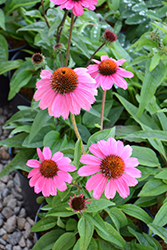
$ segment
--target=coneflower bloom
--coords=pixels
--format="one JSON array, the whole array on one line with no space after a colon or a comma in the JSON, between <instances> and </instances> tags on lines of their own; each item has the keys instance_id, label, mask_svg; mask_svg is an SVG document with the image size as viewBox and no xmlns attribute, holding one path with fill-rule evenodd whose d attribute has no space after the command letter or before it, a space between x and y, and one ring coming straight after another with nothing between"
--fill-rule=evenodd
<instances>
[{"instance_id":1,"label":"coneflower bloom","mask_svg":"<svg viewBox=\"0 0 167 250\"><path fill-rule=\"evenodd\" d=\"M34 98L36 101L41 100L39 103L39 107L42 109L46 109L48 106L48 111L50 116L58 117L62 116L66 120L68 117L70 111L72 114L79 115L81 108L86 110L90 110L91 106L96 100L94 96L97 95L97 90L95 86L95 81L87 72L87 68L79 68L73 69L66 67L62 67L52 72L48 70L43 70L40 76L42 79L37 82L36 85L37 90L35 93Z\"/></svg>"},{"instance_id":2,"label":"coneflower bloom","mask_svg":"<svg viewBox=\"0 0 167 250\"><path fill-rule=\"evenodd\" d=\"M66 171L72 172L76 170L76 168L74 165L70 165L71 160L67 157L63 157L63 153L59 152L56 152L53 156L49 147L44 147L42 153L40 149L41 148L37 148L37 153L40 160L40 161L33 159L27 161L26 165L32 168L33 168L29 173L28 178L31 178L29 182L29 185L34 188L35 193L38 193L42 191L42 194L46 197L50 195L54 196L55 195L57 194L57 189L61 191L63 191L67 189L66 183L64 182L71 183L72 181L72 176Z\"/></svg>"},{"instance_id":3,"label":"coneflower bloom","mask_svg":"<svg viewBox=\"0 0 167 250\"><path fill-rule=\"evenodd\" d=\"M93 59L92 59L96 64L88 66L88 72L91 76L95 78L96 82L96 87L99 87L101 84L102 89L105 91L111 89L114 83L119 87L124 89L125 91L127 88L127 83L123 77L130 78L131 78L135 75L133 73L128 71L124 69L119 67L120 66L126 61L125 59L121 59L117 61L111 57L110 59L107 55L103 55L105 56L101 56L101 62L97 60Z\"/></svg>"},{"instance_id":4,"label":"coneflower bloom","mask_svg":"<svg viewBox=\"0 0 167 250\"><path fill-rule=\"evenodd\" d=\"M116 31L111 31L110 29L106 29L103 35L101 40L104 42L105 42L106 45L110 45L111 44L117 40L117 36L115 32Z\"/></svg>"},{"instance_id":5,"label":"coneflower bloom","mask_svg":"<svg viewBox=\"0 0 167 250\"><path fill-rule=\"evenodd\" d=\"M73 199L70 195L70 198L69 203L68 203L73 210L74 212L78 212L78 210L81 214L81 211L86 209L87 207L85 205L93 201L88 201L87 202L88 198L84 199L83 196L84 198L84 194L81 195L81 193L77 198L76 194L74 194L74 198Z\"/></svg>"},{"instance_id":6,"label":"coneflower bloom","mask_svg":"<svg viewBox=\"0 0 167 250\"><path fill-rule=\"evenodd\" d=\"M83 7L84 7L90 10L94 10L95 8L95 6L98 2L98 0L90 0L92 1L88 0L51 0L49 1L54 2L55 5L60 5L60 9L64 9L64 8L68 10L72 9L73 14L77 16L81 16L83 13Z\"/></svg>"},{"instance_id":7,"label":"coneflower bloom","mask_svg":"<svg viewBox=\"0 0 167 250\"><path fill-rule=\"evenodd\" d=\"M88 148L93 155L86 154L81 156L80 162L87 165L82 167L78 171L79 176L85 176L94 175L86 182L86 189L89 191L95 190L93 192L93 196L95 199L99 199L104 190L105 191L105 195L107 199L114 198L117 191L122 198L126 198L130 193L129 186L134 186L139 182L135 178L141 177L141 171L135 168L139 163L137 158L131 157L132 152L132 148L128 145L124 146L122 141L117 141L113 138L109 138L107 141L101 140L96 143L98 144L93 144Z\"/></svg>"}]
</instances>

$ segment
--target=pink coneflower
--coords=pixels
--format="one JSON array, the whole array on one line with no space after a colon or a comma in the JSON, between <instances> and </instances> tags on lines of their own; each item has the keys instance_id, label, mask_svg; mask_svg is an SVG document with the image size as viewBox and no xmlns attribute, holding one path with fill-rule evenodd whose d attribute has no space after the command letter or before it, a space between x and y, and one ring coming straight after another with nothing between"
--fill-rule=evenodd
<instances>
[{"instance_id":1,"label":"pink coneflower","mask_svg":"<svg viewBox=\"0 0 167 250\"><path fill-rule=\"evenodd\" d=\"M93 59L91 60L93 61L97 64L95 65L89 65L88 68L88 73L93 77L95 77L96 83L96 87L99 87L101 84L101 86L104 91L112 88L114 82L118 87L124 88L122 89L126 90L127 88L127 83L123 77L130 78L131 78L135 75L133 73L128 71L124 69L119 67L121 65L126 61L125 59L121 59L117 61L111 57L110 59L107 55L103 55L105 56L101 56L101 62L97 60Z\"/></svg>"},{"instance_id":2,"label":"pink coneflower","mask_svg":"<svg viewBox=\"0 0 167 250\"><path fill-rule=\"evenodd\" d=\"M135 168L139 163L137 158L130 157L132 153L132 148L128 145L124 146L122 141L117 141L113 138L109 138L107 141L101 140L96 144L92 144L89 148L90 152L94 155L82 155L80 161L82 163L87 165L82 167L78 171L79 176L88 176L94 174L86 183L86 189L89 191L95 190L93 192L93 197L98 200L105 189L105 195L107 199L114 198L116 191L119 193L122 198L126 198L130 194L129 186L134 186L139 182L135 178L141 177L141 172Z\"/></svg>"},{"instance_id":3,"label":"pink coneflower","mask_svg":"<svg viewBox=\"0 0 167 250\"><path fill-rule=\"evenodd\" d=\"M83 13L83 7L84 7L90 10L94 10L95 9L95 5L98 3L98 0L51 0L49 1L54 2L55 5L60 5L60 9L64 9L64 8L68 10L72 9L73 14L77 16L81 16Z\"/></svg>"},{"instance_id":4,"label":"pink coneflower","mask_svg":"<svg viewBox=\"0 0 167 250\"><path fill-rule=\"evenodd\" d=\"M65 182L70 183L72 182L72 178L71 175L66 171L72 172L76 170L75 166L68 164L72 161L67 157L63 157L63 153L59 152L56 152L53 156L49 147L44 147L43 150L43 154L39 148L37 148L37 150L38 156L41 162L37 160L32 159L27 161L28 166L33 168L29 173L28 178L31 178L29 182L29 185L34 188L35 193L38 193L42 191L42 193L45 197L51 195L53 196L57 194L57 189L61 191L63 191L67 189Z\"/></svg>"},{"instance_id":5,"label":"pink coneflower","mask_svg":"<svg viewBox=\"0 0 167 250\"><path fill-rule=\"evenodd\" d=\"M90 110L91 106L95 101L95 95L97 95L97 90L95 86L95 81L87 72L87 68L79 68L73 69L66 67L62 67L52 72L48 70L42 70L40 77L43 78L36 83L37 91L35 92L34 99L37 101L41 99L39 106L42 109L46 109L48 106L49 116L59 117L62 115L64 119L68 118L70 111L72 114L79 115L81 107L86 110Z\"/></svg>"},{"instance_id":6,"label":"pink coneflower","mask_svg":"<svg viewBox=\"0 0 167 250\"><path fill-rule=\"evenodd\" d=\"M74 212L78 212L78 210L81 214L81 211L86 209L87 207L85 205L93 201L88 201L87 202L88 198L87 199L83 199L84 195L85 194L79 195L77 198L76 194L74 194L74 198L73 199L70 195L70 198L69 203L68 203L73 210Z\"/></svg>"}]
</instances>

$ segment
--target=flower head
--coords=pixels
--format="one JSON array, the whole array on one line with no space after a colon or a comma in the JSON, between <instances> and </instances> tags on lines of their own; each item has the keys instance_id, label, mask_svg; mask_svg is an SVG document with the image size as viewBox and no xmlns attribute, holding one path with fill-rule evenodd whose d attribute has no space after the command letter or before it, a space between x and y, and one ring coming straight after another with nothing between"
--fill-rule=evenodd
<instances>
[{"instance_id":1,"label":"flower head","mask_svg":"<svg viewBox=\"0 0 167 250\"><path fill-rule=\"evenodd\" d=\"M70 111L72 114L79 115L81 107L86 110L90 110L91 106L95 101L95 95L97 95L97 90L95 86L95 80L87 73L87 69L83 68L79 68L73 69L66 67L62 67L52 72L48 70L43 70L40 75L42 79L38 81L36 85L37 89L36 94L35 92L34 98L36 101L41 99L39 106L42 109L46 109L48 106L49 116L59 117L62 115L64 119L67 119Z\"/></svg>"},{"instance_id":2,"label":"flower head","mask_svg":"<svg viewBox=\"0 0 167 250\"><path fill-rule=\"evenodd\" d=\"M96 83L96 87L99 87L101 84L102 89L105 90L110 90L113 85L114 82L118 87L124 88L122 89L126 90L127 88L127 83L123 77L130 78L131 78L135 75L131 72L125 70L125 69L118 67L121 65L126 61L125 59L121 59L117 61L115 59L111 58L110 58L106 55L102 56L101 57L101 62L97 60L93 59L91 60L93 61L97 64L95 65L89 65L88 68L88 73L93 77L95 77Z\"/></svg>"},{"instance_id":3,"label":"flower head","mask_svg":"<svg viewBox=\"0 0 167 250\"><path fill-rule=\"evenodd\" d=\"M61 43L58 43L53 46L54 51L58 52L61 53L59 52L64 52L66 50L65 46Z\"/></svg>"},{"instance_id":4,"label":"flower head","mask_svg":"<svg viewBox=\"0 0 167 250\"><path fill-rule=\"evenodd\" d=\"M40 161L32 159L27 161L26 165L33 168L29 173L28 178L31 178L29 182L29 184L32 188L34 186L35 193L38 193L42 191L43 196L55 195L57 194L57 190L58 188L61 192L67 189L65 182L70 183L72 182L72 178L71 175L66 171L72 172L76 170L75 166L71 165L70 164L71 160L67 157L63 157L63 153L59 152L56 152L51 158L51 151L49 147L43 147L43 152L38 148L37 147L37 151Z\"/></svg>"},{"instance_id":5,"label":"flower head","mask_svg":"<svg viewBox=\"0 0 167 250\"><path fill-rule=\"evenodd\" d=\"M90 152L94 155L82 155L80 161L82 163L87 165L82 167L78 171L79 176L88 176L94 174L86 183L86 189L89 191L95 190L93 192L93 197L98 200L105 189L105 195L107 199L114 198L117 191L122 198L126 198L130 194L129 186L134 186L139 182L135 178L141 177L141 172L135 168L139 163L137 158L130 157L132 153L132 148L128 145L124 146L121 141L117 141L113 138L109 138L107 141L101 140L96 144L92 144L89 148Z\"/></svg>"},{"instance_id":6,"label":"flower head","mask_svg":"<svg viewBox=\"0 0 167 250\"><path fill-rule=\"evenodd\" d=\"M115 32L108 29L107 28L102 36L102 41L106 43L108 45L112 44L113 42L117 40L117 36Z\"/></svg>"},{"instance_id":7,"label":"flower head","mask_svg":"<svg viewBox=\"0 0 167 250\"><path fill-rule=\"evenodd\" d=\"M38 53L36 53L32 55L32 61L33 65L37 68L43 67L46 63L45 58L42 54Z\"/></svg>"},{"instance_id":8,"label":"flower head","mask_svg":"<svg viewBox=\"0 0 167 250\"><path fill-rule=\"evenodd\" d=\"M88 0L51 0L49 1L54 2L55 5L60 5L60 8L63 9L64 9L64 8L68 10L72 9L73 13L77 16L81 16L83 13L83 7L84 7L90 10L94 10L95 8L95 6L98 2L98 0L90 0L92 1Z\"/></svg>"},{"instance_id":9,"label":"flower head","mask_svg":"<svg viewBox=\"0 0 167 250\"><path fill-rule=\"evenodd\" d=\"M68 203L73 210L75 212L79 212L77 211L81 212L81 210L85 210L87 207L85 205L93 201L88 201L87 202L88 198L87 199L83 199L84 195L85 194L80 195L77 197L76 198L76 194L74 194L74 198L73 199L70 195L70 198L69 203Z\"/></svg>"}]
</instances>

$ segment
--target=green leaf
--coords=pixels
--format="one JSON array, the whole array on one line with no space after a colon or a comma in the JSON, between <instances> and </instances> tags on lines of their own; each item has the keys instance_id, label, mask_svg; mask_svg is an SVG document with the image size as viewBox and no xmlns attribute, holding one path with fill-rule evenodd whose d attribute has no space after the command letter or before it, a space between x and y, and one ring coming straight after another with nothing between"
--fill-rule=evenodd
<instances>
[{"instance_id":1,"label":"green leaf","mask_svg":"<svg viewBox=\"0 0 167 250\"><path fill-rule=\"evenodd\" d=\"M75 214L74 213L74 212L66 209L70 206L66 203L66 202L64 203L62 203L58 206L54 208L53 208L48 212L47 216L54 216L58 217L56 216L65 217L69 217Z\"/></svg>"},{"instance_id":2,"label":"green leaf","mask_svg":"<svg viewBox=\"0 0 167 250\"><path fill-rule=\"evenodd\" d=\"M105 232L103 231L98 230L100 229L96 229L96 231L100 237L107 241L112 243L113 245L118 247L122 249L125 249L125 242L123 238L121 236L116 229L114 229L111 225L106 222L104 222L106 230Z\"/></svg>"},{"instance_id":3,"label":"green leaf","mask_svg":"<svg viewBox=\"0 0 167 250\"><path fill-rule=\"evenodd\" d=\"M141 196L156 196L160 194L165 193L167 190L167 184L164 183L160 180L152 178L153 179L151 179L147 182L146 183L143 187L139 194L138 193L139 198Z\"/></svg>"},{"instance_id":4,"label":"green leaf","mask_svg":"<svg viewBox=\"0 0 167 250\"><path fill-rule=\"evenodd\" d=\"M127 214L144 222L147 224L147 223L151 223L153 220L143 209L133 204L126 204L124 205L119 207L123 212Z\"/></svg>"},{"instance_id":5,"label":"green leaf","mask_svg":"<svg viewBox=\"0 0 167 250\"><path fill-rule=\"evenodd\" d=\"M82 152L81 143L82 143L80 139L78 139L75 145L74 158L73 164L74 164L77 169L78 169L80 163L79 159L80 160Z\"/></svg>"},{"instance_id":6,"label":"green leaf","mask_svg":"<svg viewBox=\"0 0 167 250\"><path fill-rule=\"evenodd\" d=\"M41 21L38 22L34 23L33 23L26 26L21 27L23 28L18 29L18 33L20 31L34 31L39 32L39 33L43 31L46 26L46 23Z\"/></svg>"},{"instance_id":7,"label":"green leaf","mask_svg":"<svg viewBox=\"0 0 167 250\"><path fill-rule=\"evenodd\" d=\"M26 85L30 80L32 78L33 72L26 70L23 71L14 78L14 79L15 80L11 79L10 84L10 88L9 95L8 99L11 100L16 94L17 93L18 93L20 89Z\"/></svg>"},{"instance_id":8,"label":"green leaf","mask_svg":"<svg viewBox=\"0 0 167 250\"><path fill-rule=\"evenodd\" d=\"M148 104L155 93L155 92L157 88L162 82L166 75L166 68L165 66L161 61L158 66L150 72L149 69L150 65L150 61L149 59L146 65L146 69L145 76L141 91L141 97L138 111L137 115L140 116Z\"/></svg>"},{"instance_id":9,"label":"green leaf","mask_svg":"<svg viewBox=\"0 0 167 250\"><path fill-rule=\"evenodd\" d=\"M74 32L73 31L72 37L72 41L75 45L83 54L84 55L88 58L90 58L90 54L86 45L82 39L81 33L78 37L78 34Z\"/></svg>"},{"instance_id":10,"label":"green leaf","mask_svg":"<svg viewBox=\"0 0 167 250\"><path fill-rule=\"evenodd\" d=\"M37 241L35 245L32 249L33 250L48 250L52 249L53 246L55 242L64 232L62 229L57 229L59 230L53 230L45 234Z\"/></svg>"},{"instance_id":11,"label":"green leaf","mask_svg":"<svg viewBox=\"0 0 167 250\"><path fill-rule=\"evenodd\" d=\"M118 40L114 42L112 46L114 46L110 48L114 54L117 60L118 59L125 58L127 62L130 62L130 57L128 53L126 51L121 45L118 41Z\"/></svg>"},{"instance_id":12,"label":"green leaf","mask_svg":"<svg viewBox=\"0 0 167 250\"><path fill-rule=\"evenodd\" d=\"M163 239L166 244L167 242L167 230L164 228L158 225L156 225L152 223L148 224L148 225L151 230L152 230L155 235L157 235Z\"/></svg>"},{"instance_id":13,"label":"green leaf","mask_svg":"<svg viewBox=\"0 0 167 250\"><path fill-rule=\"evenodd\" d=\"M2 9L0 9L0 26L3 30L7 30L5 28L5 17L4 13Z\"/></svg>"},{"instance_id":14,"label":"green leaf","mask_svg":"<svg viewBox=\"0 0 167 250\"><path fill-rule=\"evenodd\" d=\"M151 71L158 65L161 58L161 54L160 53L156 53L152 58L149 69L149 71Z\"/></svg>"},{"instance_id":15,"label":"green leaf","mask_svg":"<svg viewBox=\"0 0 167 250\"><path fill-rule=\"evenodd\" d=\"M0 71L0 75L4 73L17 68L20 67L23 61L19 59L19 60L10 61L2 62L1 64Z\"/></svg>"},{"instance_id":16,"label":"green leaf","mask_svg":"<svg viewBox=\"0 0 167 250\"><path fill-rule=\"evenodd\" d=\"M52 118L48 115L48 111L46 108L45 110L41 110L38 112L36 117L35 118L31 127L30 135L29 136L29 140L28 142L30 143L40 130L42 127L46 126L46 123Z\"/></svg>"},{"instance_id":17,"label":"green leaf","mask_svg":"<svg viewBox=\"0 0 167 250\"><path fill-rule=\"evenodd\" d=\"M9 11L7 14L8 15L11 13L17 8L30 5L35 4L41 1L39 0L12 0L9 7L10 10Z\"/></svg>"},{"instance_id":18,"label":"green leaf","mask_svg":"<svg viewBox=\"0 0 167 250\"><path fill-rule=\"evenodd\" d=\"M160 171L156 176L155 174L155 178L159 179L163 179L166 180L167 178L167 168L163 168L162 171Z\"/></svg>"},{"instance_id":19,"label":"green leaf","mask_svg":"<svg viewBox=\"0 0 167 250\"><path fill-rule=\"evenodd\" d=\"M39 221L35 223L31 229L31 232L36 232L45 231L52 228L56 225L57 221L58 220L54 218L56 217L43 217L43 218L39 220Z\"/></svg>"},{"instance_id":20,"label":"green leaf","mask_svg":"<svg viewBox=\"0 0 167 250\"><path fill-rule=\"evenodd\" d=\"M123 212L121 211L122 210L116 207L111 207L113 208L108 209L110 208L105 208L105 210L108 214L113 222L117 230L119 231L121 227L125 227L123 226L127 225L127 218Z\"/></svg>"},{"instance_id":21,"label":"green leaf","mask_svg":"<svg viewBox=\"0 0 167 250\"><path fill-rule=\"evenodd\" d=\"M134 204L140 207L149 207L156 204L157 202L157 197L155 196L156 197L152 196L154 197L142 197L138 198L136 202Z\"/></svg>"},{"instance_id":22,"label":"green leaf","mask_svg":"<svg viewBox=\"0 0 167 250\"><path fill-rule=\"evenodd\" d=\"M0 63L6 62L8 59L8 45L6 40L1 34L0 36L0 46L1 50L0 57Z\"/></svg>"},{"instance_id":23,"label":"green leaf","mask_svg":"<svg viewBox=\"0 0 167 250\"><path fill-rule=\"evenodd\" d=\"M141 165L145 166L154 167L160 166L159 160L158 159L154 151L149 148L136 146L132 146L133 151L132 152L132 156L138 159L140 164Z\"/></svg>"},{"instance_id":24,"label":"green leaf","mask_svg":"<svg viewBox=\"0 0 167 250\"><path fill-rule=\"evenodd\" d=\"M31 110L31 108L26 108L26 109L19 111L16 113L8 120L7 121L5 124L6 127L8 124L12 124L14 122L25 122L29 121L27 122L33 121L36 116L37 112L36 110Z\"/></svg>"},{"instance_id":25,"label":"green leaf","mask_svg":"<svg viewBox=\"0 0 167 250\"><path fill-rule=\"evenodd\" d=\"M112 0L112 4L114 11L117 11L119 9L120 1L121 0Z\"/></svg>"},{"instance_id":26,"label":"green leaf","mask_svg":"<svg viewBox=\"0 0 167 250\"><path fill-rule=\"evenodd\" d=\"M75 219L71 218L67 220L66 227L66 231L72 231L76 230L77 226L77 221Z\"/></svg>"},{"instance_id":27,"label":"green leaf","mask_svg":"<svg viewBox=\"0 0 167 250\"><path fill-rule=\"evenodd\" d=\"M141 245L140 243L140 245L136 243L135 246L138 248L136 249L143 250L154 250L156 249L150 246Z\"/></svg>"},{"instance_id":28,"label":"green leaf","mask_svg":"<svg viewBox=\"0 0 167 250\"><path fill-rule=\"evenodd\" d=\"M5 166L5 167L0 173L0 178L2 178L4 176L17 169L20 169L25 171L28 172L32 169L30 168L26 165L26 163L29 159L33 159L33 158L35 154L35 150L33 149L23 149L21 150L17 153L17 154L7 166Z\"/></svg>"},{"instance_id":29,"label":"green leaf","mask_svg":"<svg viewBox=\"0 0 167 250\"><path fill-rule=\"evenodd\" d=\"M167 203L165 203L164 205L163 203L163 207L162 205L158 212L155 216L155 217L152 223L159 226L163 226L167 224L167 212L166 214L167 208Z\"/></svg>"},{"instance_id":30,"label":"green leaf","mask_svg":"<svg viewBox=\"0 0 167 250\"><path fill-rule=\"evenodd\" d=\"M93 235L94 230L94 226L92 222L89 218L90 217L82 216L79 221L78 224L78 230L80 237L80 250L87 250L87 248L90 242Z\"/></svg>"},{"instance_id":31,"label":"green leaf","mask_svg":"<svg viewBox=\"0 0 167 250\"><path fill-rule=\"evenodd\" d=\"M23 148L22 144L26 137L27 137L27 133L22 133L18 134L10 138L8 138L5 140L0 141L0 146L11 147L16 147Z\"/></svg>"},{"instance_id":32,"label":"green leaf","mask_svg":"<svg viewBox=\"0 0 167 250\"><path fill-rule=\"evenodd\" d=\"M99 131L93 134L89 139L87 144L87 148L89 148L90 145L96 143L101 140L104 139L104 140L108 140L110 138L115 136L115 127L114 127L110 129L105 129L101 131Z\"/></svg>"},{"instance_id":33,"label":"green leaf","mask_svg":"<svg viewBox=\"0 0 167 250\"><path fill-rule=\"evenodd\" d=\"M76 237L74 233L63 233L65 234L61 235L55 243L52 249L53 250L67 250L71 248L75 243L76 239Z\"/></svg>"},{"instance_id":34,"label":"green leaf","mask_svg":"<svg viewBox=\"0 0 167 250\"><path fill-rule=\"evenodd\" d=\"M103 209L107 207L113 206L116 204L112 202L111 201L106 199L101 198L97 200L95 199L93 199L92 202L88 203L87 205L88 209L87 207L86 212L96 212Z\"/></svg>"}]
</instances>

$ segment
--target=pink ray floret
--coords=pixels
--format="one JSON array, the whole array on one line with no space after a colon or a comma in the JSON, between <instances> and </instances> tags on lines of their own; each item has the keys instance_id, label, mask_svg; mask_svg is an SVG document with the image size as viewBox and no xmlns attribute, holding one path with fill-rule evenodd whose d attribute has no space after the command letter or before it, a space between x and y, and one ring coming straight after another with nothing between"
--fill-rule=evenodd
<instances>
[{"instance_id":1,"label":"pink ray floret","mask_svg":"<svg viewBox=\"0 0 167 250\"><path fill-rule=\"evenodd\" d=\"M95 9L95 5L98 3L98 0L76 0L78 1L74 0L51 0L49 1L54 2L55 5L60 5L60 9L65 9L69 10L72 9L73 14L77 16L81 16L83 13L83 7L84 7L90 10L94 10Z\"/></svg>"},{"instance_id":2,"label":"pink ray floret","mask_svg":"<svg viewBox=\"0 0 167 250\"><path fill-rule=\"evenodd\" d=\"M113 84L115 84L119 87L124 89L125 91L127 88L127 83L123 77L127 78L131 78L135 75L133 73L124 69L120 67L126 60L125 59L121 59L117 61L111 57L110 59L107 55L103 55L105 56L101 56L101 62L97 60L93 59L92 60L97 64L89 65L88 68L88 72L91 76L95 78L96 82L96 87L102 86L101 87L104 91L108 90L112 88Z\"/></svg>"},{"instance_id":3,"label":"pink ray floret","mask_svg":"<svg viewBox=\"0 0 167 250\"><path fill-rule=\"evenodd\" d=\"M87 110L91 110L91 105L96 101L95 97L97 94L97 89L95 86L96 81L88 74L86 68L77 68L73 70L67 67L63 67L51 72L48 70L42 70L41 75L40 74L41 79L36 84L37 91L35 93L34 98L36 101L40 100L39 105L40 109L44 109L48 108L49 115L57 118L61 116L65 119L69 118L68 117L70 112L75 115L80 114L81 108ZM60 77L60 82L55 80L54 76L58 77L63 69L69 77L66 77L64 81ZM71 81L69 81L71 74L73 77ZM75 87L73 85L75 81ZM72 85L69 87L70 83Z\"/></svg>"},{"instance_id":4,"label":"pink ray floret","mask_svg":"<svg viewBox=\"0 0 167 250\"><path fill-rule=\"evenodd\" d=\"M37 150L38 156L40 160L40 161L33 159L27 161L26 165L32 168L33 168L29 173L28 178L30 178L29 185L34 188L35 193L39 193L42 192L42 194L46 197L50 195L54 196L55 195L57 194L57 189L61 191L67 190L67 186L65 182L70 183L72 182L72 176L67 172L72 172L76 170L75 166L70 164L71 160L67 157L63 157L63 153L59 152L56 152L53 156L49 147L44 147L42 152L38 147Z\"/></svg>"},{"instance_id":5,"label":"pink ray floret","mask_svg":"<svg viewBox=\"0 0 167 250\"><path fill-rule=\"evenodd\" d=\"M103 192L103 190L107 199L114 198L117 191L122 198L126 198L130 193L129 186L135 186L139 182L135 179L141 177L141 171L136 168L139 164L138 158L130 157L132 153L132 148L128 145L124 146L122 141L117 141L113 138L109 138L107 141L101 140L96 143L98 144L92 144L89 148L89 150L93 155L86 154L81 156L80 162L84 164L78 171L79 176L88 176L93 174L93 176L89 178L86 184L86 188L89 192L93 190L93 198L99 199Z\"/></svg>"}]
</instances>

